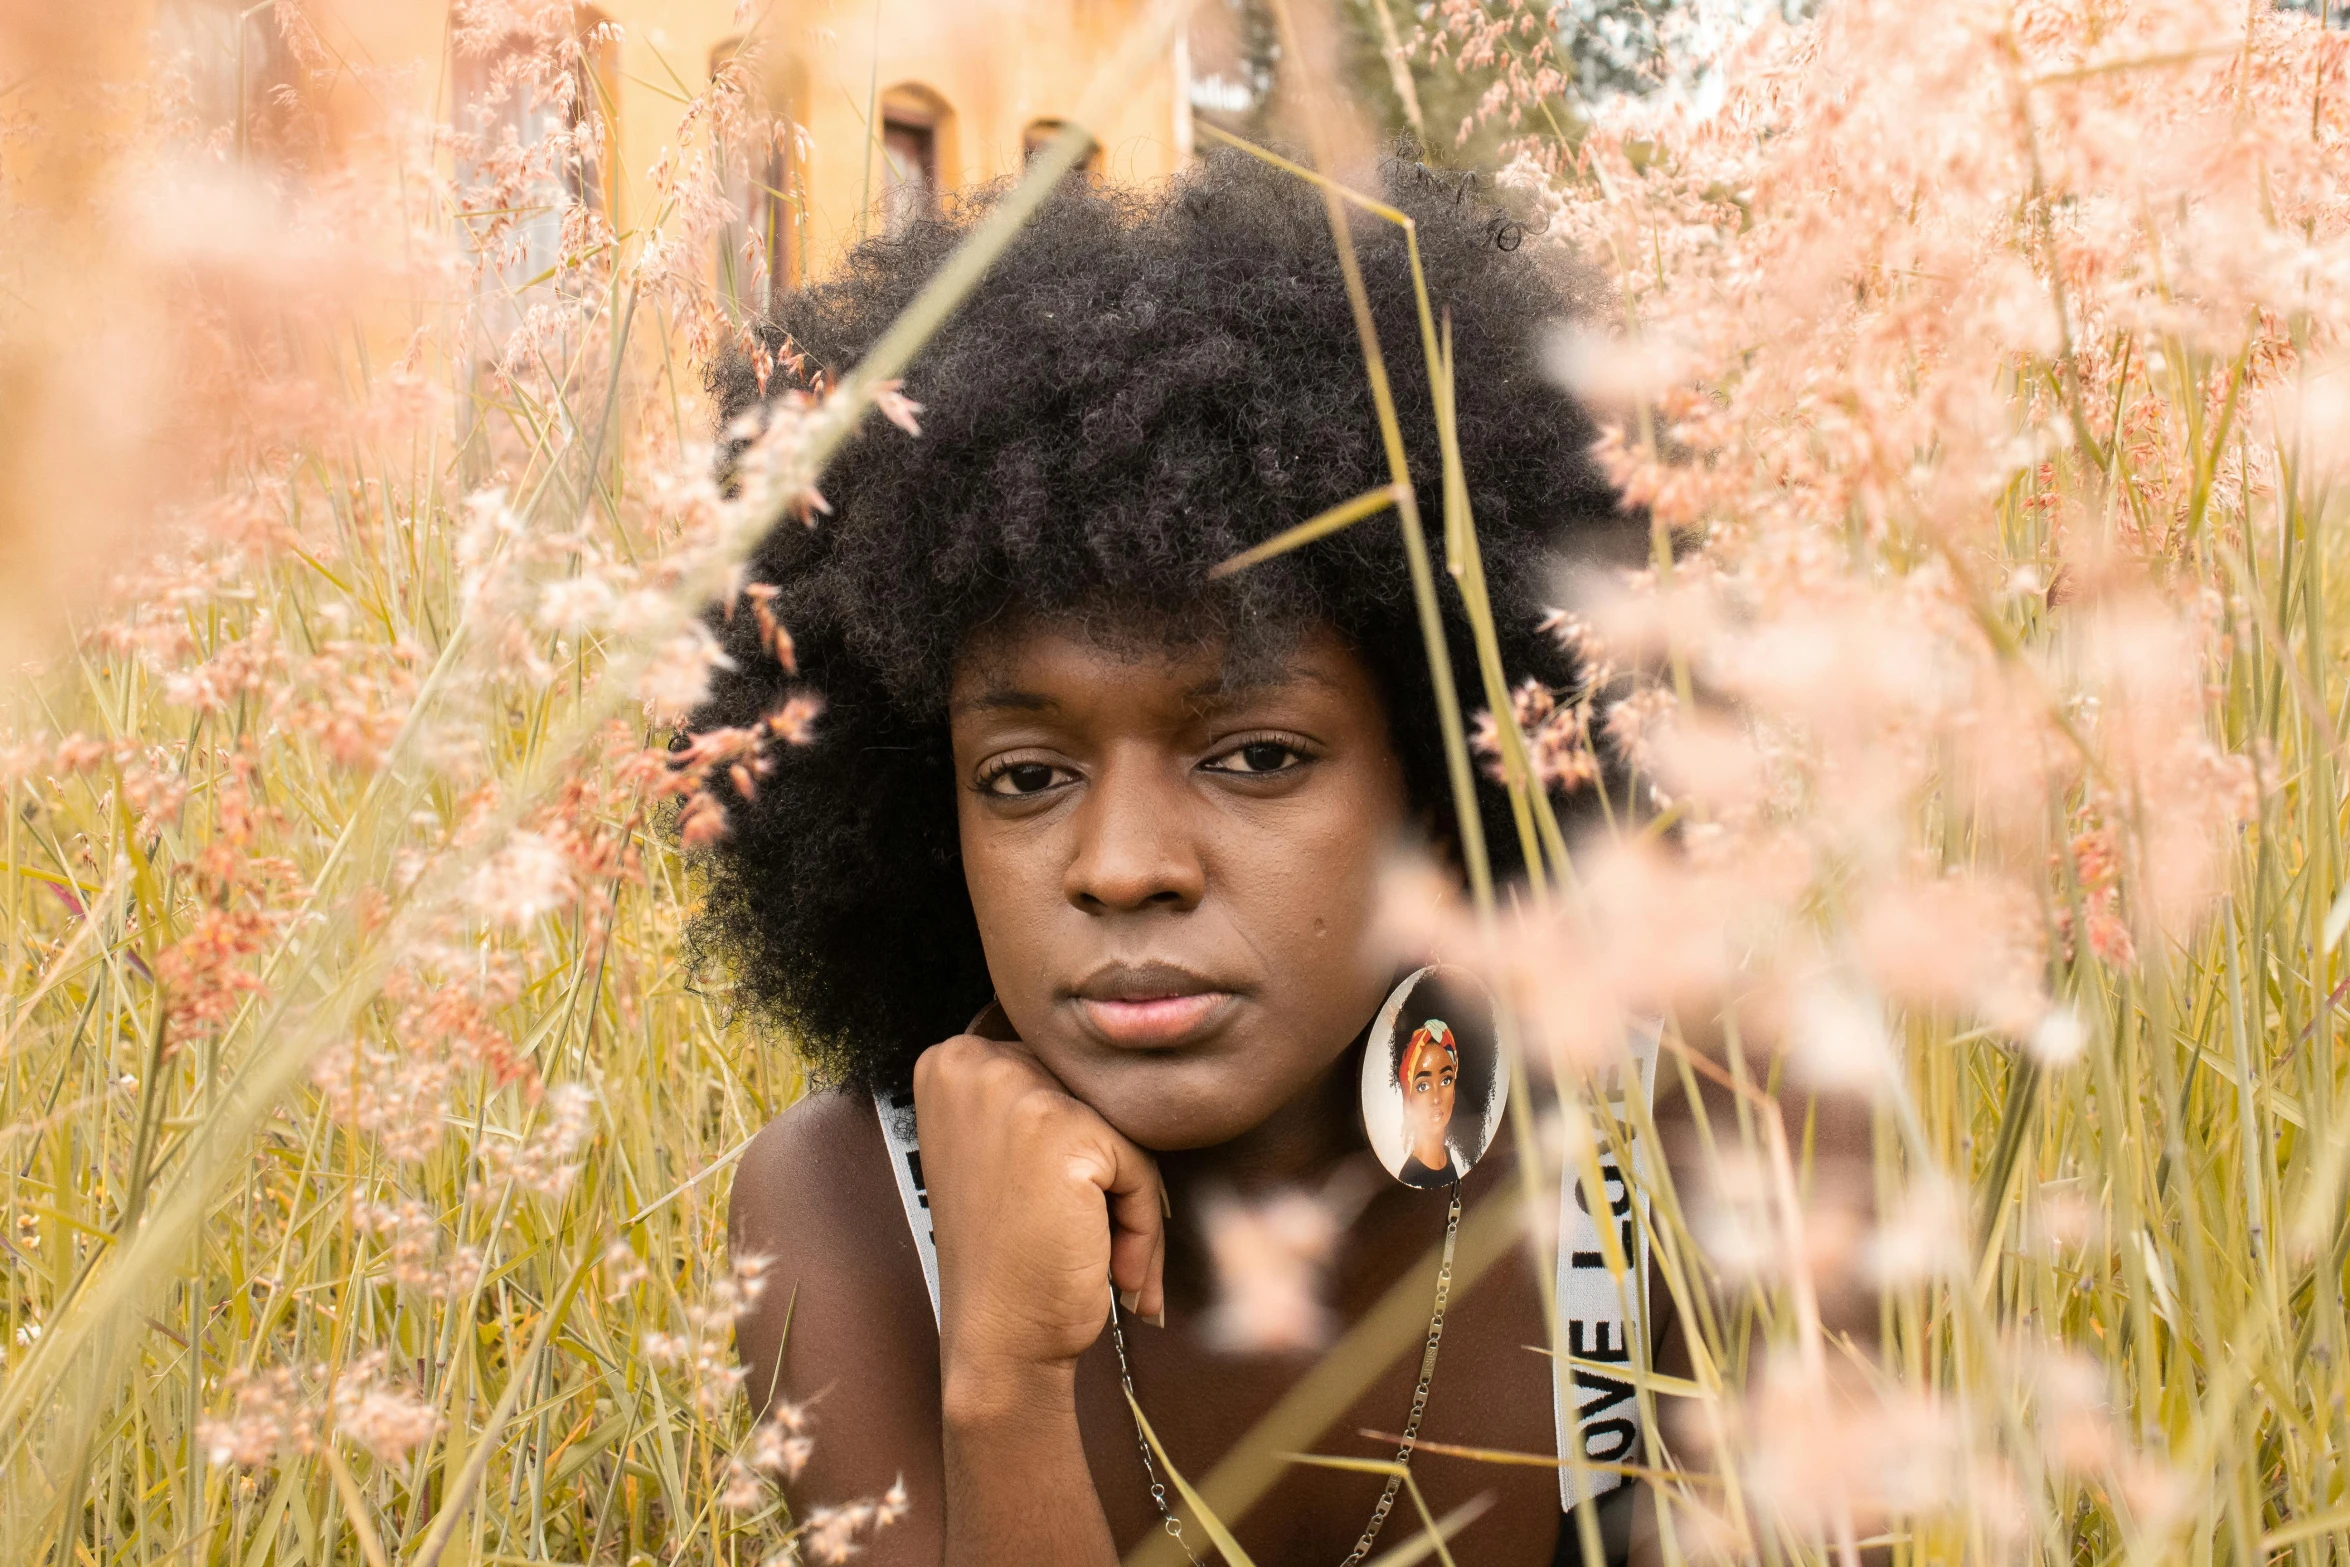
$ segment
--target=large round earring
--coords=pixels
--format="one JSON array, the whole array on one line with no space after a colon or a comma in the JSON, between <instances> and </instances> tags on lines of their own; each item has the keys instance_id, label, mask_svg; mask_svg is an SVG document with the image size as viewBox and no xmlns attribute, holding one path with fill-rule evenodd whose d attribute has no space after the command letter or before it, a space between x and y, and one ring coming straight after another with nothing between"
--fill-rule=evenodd
<instances>
[{"instance_id":1,"label":"large round earring","mask_svg":"<svg viewBox=\"0 0 2350 1567\"><path fill-rule=\"evenodd\" d=\"M1509 1078L1500 1060L1490 995L1474 973L1456 966L1430 965L1407 975L1390 993L1370 1028L1361 1066L1360 1097L1365 1132L1383 1167L1405 1185L1425 1189L1448 1187L1466 1175L1490 1145L1506 1108Z\"/></svg>"}]
</instances>

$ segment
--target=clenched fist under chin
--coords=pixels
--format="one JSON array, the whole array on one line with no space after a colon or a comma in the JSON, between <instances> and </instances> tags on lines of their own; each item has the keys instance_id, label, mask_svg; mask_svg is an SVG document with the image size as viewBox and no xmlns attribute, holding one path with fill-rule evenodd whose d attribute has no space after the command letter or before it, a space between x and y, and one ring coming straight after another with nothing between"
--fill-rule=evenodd
<instances>
[{"instance_id":1,"label":"clenched fist under chin","mask_svg":"<svg viewBox=\"0 0 2350 1567\"><path fill-rule=\"evenodd\" d=\"M1100 1336L1108 1319L1112 1281L1144 1318L1163 1312L1164 1223L1160 1178L1153 1158L1066 1091L1021 1043L966 1033L934 1046L920 1058L913 1076L919 1136L939 1254L943 1394L948 1422L1008 1415L1006 1405L1067 1388L1079 1356Z\"/></svg>"}]
</instances>

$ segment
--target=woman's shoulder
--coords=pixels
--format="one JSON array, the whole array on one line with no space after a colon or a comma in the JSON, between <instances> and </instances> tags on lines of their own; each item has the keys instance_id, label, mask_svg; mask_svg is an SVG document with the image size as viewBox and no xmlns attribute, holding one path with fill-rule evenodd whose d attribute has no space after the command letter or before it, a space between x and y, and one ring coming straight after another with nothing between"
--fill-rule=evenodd
<instances>
[{"instance_id":1,"label":"woman's shoulder","mask_svg":"<svg viewBox=\"0 0 2350 1567\"><path fill-rule=\"evenodd\" d=\"M935 1365L935 1326L920 1263L871 1098L859 1089L812 1092L780 1114L752 1139L735 1172L729 1215L729 1249L738 1267L748 1266L763 1281L758 1302L737 1328L750 1367L754 1407L764 1407L771 1394L801 1398L868 1359L882 1360L921 1340Z\"/></svg>"},{"instance_id":2,"label":"woman's shoulder","mask_svg":"<svg viewBox=\"0 0 2350 1567\"><path fill-rule=\"evenodd\" d=\"M738 1220L746 1191L755 1195L779 1180L851 1168L864 1153L881 1158L879 1128L871 1097L859 1089L819 1089L806 1094L772 1119L752 1138L739 1163L734 1185Z\"/></svg>"},{"instance_id":3,"label":"woman's shoulder","mask_svg":"<svg viewBox=\"0 0 2350 1567\"><path fill-rule=\"evenodd\" d=\"M729 1214L730 1249L738 1261L756 1257L767 1274L810 1260L863 1272L869 1266L901 1260L911 1267L913 1288L923 1291L919 1266L872 1099L861 1089L813 1091L784 1110L754 1136L736 1168ZM880 1265L884 1276L900 1271Z\"/></svg>"}]
</instances>

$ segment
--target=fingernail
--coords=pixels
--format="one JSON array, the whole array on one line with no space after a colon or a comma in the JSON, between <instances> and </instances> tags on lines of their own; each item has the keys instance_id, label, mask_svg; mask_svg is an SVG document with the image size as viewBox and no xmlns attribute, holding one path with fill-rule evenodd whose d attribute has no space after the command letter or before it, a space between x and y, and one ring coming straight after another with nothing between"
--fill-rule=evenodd
<instances>
[{"instance_id":1,"label":"fingernail","mask_svg":"<svg viewBox=\"0 0 2350 1567\"><path fill-rule=\"evenodd\" d=\"M1166 1326L1166 1314L1163 1308L1151 1318L1145 1319L1151 1322L1153 1326L1162 1329Z\"/></svg>"},{"instance_id":2,"label":"fingernail","mask_svg":"<svg viewBox=\"0 0 2350 1567\"><path fill-rule=\"evenodd\" d=\"M1139 1291L1120 1291L1117 1297L1119 1303L1124 1310L1133 1315L1139 1315Z\"/></svg>"},{"instance_id":3,"label":"fingernail","mask_svg":"<svg viewBox=\"0 0 2350 1567\"><path fill-rule=\"evenodd\" d=\"M1167 1189L1163 1183L1160 1192L1163 1217L1171 1218L1172 1214L1171 1199Z\"/></svg>"}]
</instances>

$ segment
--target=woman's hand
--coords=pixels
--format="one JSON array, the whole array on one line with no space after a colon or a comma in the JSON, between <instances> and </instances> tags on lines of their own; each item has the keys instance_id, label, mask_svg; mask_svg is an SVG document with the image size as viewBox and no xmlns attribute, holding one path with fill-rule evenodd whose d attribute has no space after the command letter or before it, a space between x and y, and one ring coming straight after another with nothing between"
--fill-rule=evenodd
<instances>
[{"instance_id":1,"label":"woman's hand","mask_svg":"<svg viewBox=\"0 0 2350 1567\"><path fill-rule=\"evenodd\" d=\"M1075 1362L1106 1327L1112 1279L1132 1310L1147 1318L1163 1312L1164 1225L1160 1178L1153 1159L1062 1087L1021 1044L969 1033L932 1047L917 1062L914 1083L920 1142L939 1253L943 1395L948 1422L1000 1419L1040 1396L1059 1401L1072 1395Z\"/></svg>"},{"instance_id":2,"label":"woman's hand","mask_svg":"<svg viewBox=\"0 0 2350 1567\"><path fill-rule=\"evenodd\" d=\"M1163 1311L1163 1211L1158 1172L1150 1157L1067 1092L1016 1039L982 1037L1012 1032L993 1006L966 1033L927 1050L917 1063L914 1082L919 1135L939 1257L947 1567L1110 1567L1118 1556L1093 1487L1075 1414L1075 1362L1107 1325L1112 1278L1146 1316ZM1055 1497L1058 1506L1038 1508L1038 1496Z\"/></svg>"}]
</instances>

